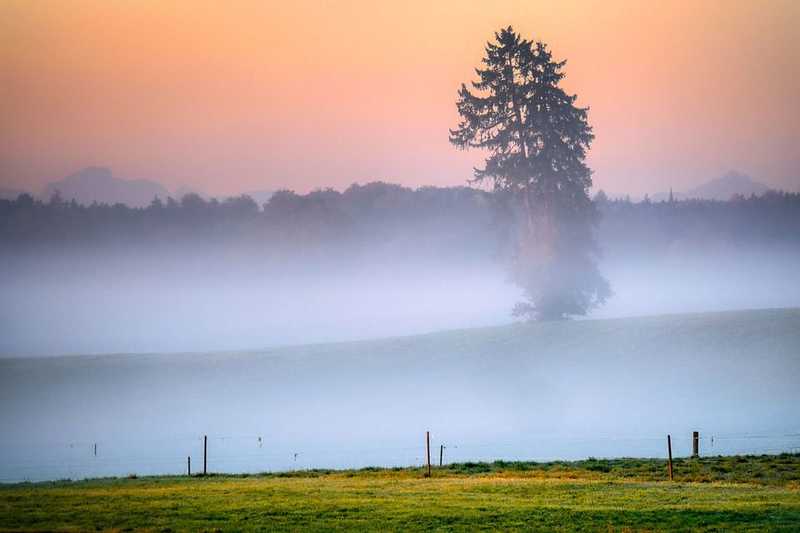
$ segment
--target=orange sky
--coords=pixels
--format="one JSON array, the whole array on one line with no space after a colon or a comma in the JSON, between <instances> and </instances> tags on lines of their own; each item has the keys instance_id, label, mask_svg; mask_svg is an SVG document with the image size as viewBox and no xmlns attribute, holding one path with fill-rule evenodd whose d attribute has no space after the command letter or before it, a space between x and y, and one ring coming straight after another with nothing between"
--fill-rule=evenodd
<instances>
[{"instance_id":1,"label":"orange sky","mask_svg":"<svg viewBox=\"0 0 800 533\"><path fill-rule=\"evenodd\" d=\"M255 1L251 2L83 1L4 0L0 5L0 186L38 190L42 185L88 165L110 166L119 177L155 179L172 188L185 184L214 195L287 186L298 191L382 179L413 185L463 184L482 154L458 152L448 144L447 130L456 124L455 99L459 84L472 78L486 42L500 26L511 24L526 36L547 41L557 57L568 59L566 87L588 106L597 138L589 158L598 186L613 192L643 193L686 188L736 168L774 186L800 189L800 30L800 3L794 0L750 2L507 2Z\"/></svg>"}]
</instances>

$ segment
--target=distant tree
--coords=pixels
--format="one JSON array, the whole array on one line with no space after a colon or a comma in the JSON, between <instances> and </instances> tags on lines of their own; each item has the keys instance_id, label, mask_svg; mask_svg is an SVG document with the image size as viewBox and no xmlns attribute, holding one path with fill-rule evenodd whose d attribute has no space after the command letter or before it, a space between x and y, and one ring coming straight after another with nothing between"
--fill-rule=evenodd
<instances>
[{"instance_id":1,"label":"distant tree","mask_svg":"<svg viewBox=\"0 0 800 533\"><path fill-rule=\"evenodd\" d=\"M181 199L180 204L182 209L196 212L201 211L206 208L208 204L199 194L193 193L186 193Z\"/></svg>"},{"instance_id":2,"label":"distant tree","mask_svg":"<svg viewBox=\"0 0 800 533\"><path fill-rule=\"evenodd\" d=\"M49 205L52 207L60 207L65 204L63 197L59 189L55 189L51 195L49 201Z\"/></svg>"},{"instance_id":3,"label":"distant tree","mask_svg":"<svg viewBox=\"0 0 800 533\"><path fill-rule=\"evenodd\" d=\"M227 210L237 215L246 216L254 215L259 211L259 207L253 198L248 195L241 195L239 196L226 198L222 203L223 207Z\"/></svg>"},{"instance_id":4,"label":"distant tree","mask_svg":"<svg viewBox=\"0 0 800 533\"><path fill-rule=\"evenodd\" d=\"M603 204L608 203L609 199L606 193L601 189L594 195L593 201L597 204Z\"/></svg>"},{"instance_id":5,"label":"distant tree","mask_svg":"<svg viewBox=\"0 0 800 533\"><path fill-rule=\"evenodd\" d=\"M273 194L265 205L264 211L277 217L286 217L300 210L303 206L303 198L295 193L294 191L282 189L277 191Z\"/></svg>"},{"instance_id":6,"label":"distant tree","mask_svg":"<svg viewBox=\"0 0 800 533\"><path fill-rule=\"evenodd\" d=\"M19 207L25 209L29 209L34 206L35 201L32 195L27 193L21 193L17 198L16 202Z\"/></svg>"},{"instance_id":7,"label":"distant tree","mask_svg":"<svg viewBox=\"0 0 800 533\"><path fill-rule=\"evenodd\" d=\"M472 82L472 91L463 84L458 94L457 108L461 118L457 128L450 131L450 142L461 149L478 148L490 151L483 169L475 169L475 181L492 180L495 189L513 200L522 214L517 229L518 241L512 275L524 290L528 301L516 305L514 315L546 320L584 314L593 307L602 304L610 294L608 282L600 275L596 263L597 248L592 230L599 216L588 195L592 183L590 170L585 163L585 155L594 137L587 120L587 109L575 107L576 96L567 94L559 87L565 62L555 62L545 43L524 40L510 26L495 34L495 42L487 43L482 68L476 69L479 80Z\"/></svg>"}]
</instances>

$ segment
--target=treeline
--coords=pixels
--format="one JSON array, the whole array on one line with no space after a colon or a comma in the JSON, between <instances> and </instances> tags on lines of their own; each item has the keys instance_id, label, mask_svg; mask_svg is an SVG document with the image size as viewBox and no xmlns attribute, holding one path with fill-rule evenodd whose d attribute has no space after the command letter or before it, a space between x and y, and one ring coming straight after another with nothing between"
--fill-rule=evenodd
<instances>
[{"instance_id":1,"label":"treeline","mask_svg":"<svg viewBox=\"0 0 800 533\"><path fill-rule=\"evenodd\" d=\"M5 250L45 246L86 246L193 243L262 248L283 248L364 246L388 250L416 250L434 254L441 250L495 255L507 252L514 211L493 193L467 187L425 187L414 189L389 183L378 182L352 186L342 192L329 189L300 194L285 190L277 192L261 207L250 196L206 200L192 193L179 199L156 199L146 208L99 204L85 206L63 200L57 195L44 202L23 194L14 200L0 200L0 244ZM593 200L602 217L598 228L600 245L610 250L633 249L644 250L679 245L692 246L762 244L800 245L800 194L771 191L761 196L735 197L726 202L698 200L632 202L627 199L610 200L600 192Z\"/></svg>"},{"instance_id":2,"label":"treeline","mask_svg":"<svg viewBox=\"0 0 800 533\"><path fill-rule=\"evenodd\" d=\"M628 199L608 200L602 192L595 196L594 201L602 215L599 227L600 244L610 253L621 251L640 251L649 253L655 250L679 252L683 248L701 251L720 248L766 246L800 246L800 193L789 193L781 191L768 191L762 195L745 197L737 195L726 201L692 199L654 202L647 200L632 202Z\"/></svg>"},{"instance_id":3,"label":"treeline","mask_svg":"<svg viewBox=\"0 0 800 533\"><path fill-rule=\"evenodd\" d=\"M0 246L6 249L102 246L210 245L217 247L243 247L267 252L275 250L368 247L387 251L408 249L434 251L443 249L457 253L483 247L482 253L499 243L499 225L494 222L493 195L467 187L425 187L414 189L382 182L363 185L353 185L343 192L327 189L300 195L288 190L277 191L262 207L248 196L206 200L193 193L179 198L154 199L146 208L132 208L125 205L92 204L88 206L63 201L57 194L48 201L35 200L30 195L21 195L15 200L0 200Z\"/></svg>"}]
</instances>

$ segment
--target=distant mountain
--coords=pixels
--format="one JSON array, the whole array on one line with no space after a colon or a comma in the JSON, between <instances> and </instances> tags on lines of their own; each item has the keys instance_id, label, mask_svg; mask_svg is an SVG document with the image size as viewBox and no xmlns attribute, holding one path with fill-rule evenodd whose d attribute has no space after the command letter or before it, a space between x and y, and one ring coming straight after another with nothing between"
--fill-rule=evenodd
<instances>
[{"instance_id":1,"label":"distant mountain","mask_svg":"<svg viewBox=\"0 0 800 533\"><path fill-rule=\"evenodd\" d=\"M19 190L17 189L0 187L0 199L12 200L16 200L20 194L24 194L28 191Z\"/></svg>"},{"instance_id":2,"label":"distant mountain","mask_svg":"<svg viewBox=\"0 0 800 533\"><path fill-rule=\"evenodd\" d=\"M727 201L735 194L740 194L744 196L750 196L751 194L760 195L771 189L763 183L755 181L748 175L734 171L730 171L721 177L711 180L685 192L673 192L674 199L701 199ZM652 200L657 201L668 200L669 192L662 192L653 195Z\"/></svg>"},{"instance_id":3,"label":"distant mountain","mask_svg":"<svg viewBox=\"0 0 800 533\"><path fill-rule=\"evenodd\" d=\"M685 193L685 197L692 198L712 199L721 200L729 200L733 195L738 194L746 196L750 196L751 194L760 195L766 192L770 189L767 185L754 181L750 176L734 171L730 171L722 177L712 180L690 190Z\"/></svg>"},{"instance_id":4,"label":"distant mountain","mask_svg":"<svg viewBox=\"0 0 800 533\"><path fill-rule=\"evenodd\" d=\"M69 201L73 199L80 204L88 205L94 202L111 204L120 203L133 207L142 207L147 205L157 196L163 199L169 195L168 191L158 183L147 180L127 180L114 177L110 169L101 167L88 167L61 180L50 183L44 188L43 198L47 200L58 190L65 201Z\"/></svg>"}]
</instances>

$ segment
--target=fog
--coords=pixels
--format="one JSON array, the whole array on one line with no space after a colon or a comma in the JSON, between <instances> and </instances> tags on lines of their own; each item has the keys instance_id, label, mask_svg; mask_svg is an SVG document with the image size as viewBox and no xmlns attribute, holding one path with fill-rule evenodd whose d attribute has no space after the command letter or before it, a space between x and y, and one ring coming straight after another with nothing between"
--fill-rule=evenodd
<instances>
[{"instance_id":1,"label":"fog","mask_svg":"<svg viewBox=\"0 0 800 533\"><path fill-rule=\"evenodd\" d=\"M488 263L453 266L398 258L397 263L345 264L340 261L316 262L306 267L265 265L261 273L238 258L221 259L185 249L178 259L122 253L112 258L68 258L44 254L19 262L5 272L0 320L4 325L0 349L4 355L43 355L97 353L172 352L262 348L272 346L404 335L446 329L508 323L510 306L518 293L504 278L502 267Z\"/></svg>"},{"instance_id":2,"label":"fog","mask_svg":"<svg viewBox=\"0 0 800 533\"><path fill-rule=\"evenodd\" d=\"M800 307L800 287L796 275L800 259L800 251L788 248L771 248L756 247L748 249L699 251L655 257L637 255L608 258L602 263L616 293L606 305L592 313L592 317L601 318L676 313L793 307Z\"/></svg>"},{"instance_id":3,"label":"fog","mask_svg":"<svg viewBox=\"0 0 800 533\"><path fill-rule=\"evenodd\" d=\"M213 251L183 248L179 251L113 250L75 254L44 251L5 258L0 279L2 289L0 351L3 356L246 350L286 345L363 339L512 323L511 306L522 297L518 288L509 282L505 266L497 260L462 257L412 256L392 257L316 257L308 264L269 264L266 257L215 256ZM756 249L671 255L636 255L606 257L600 264L615 293L608 303L585 317L590 319L692 312L800 306L800 285L795 279L800 252L789 249Z\"/></svg>"}]
</instances>

